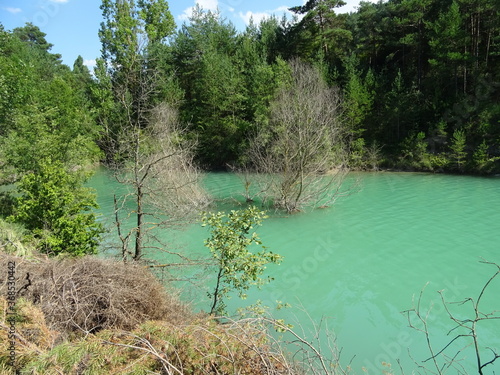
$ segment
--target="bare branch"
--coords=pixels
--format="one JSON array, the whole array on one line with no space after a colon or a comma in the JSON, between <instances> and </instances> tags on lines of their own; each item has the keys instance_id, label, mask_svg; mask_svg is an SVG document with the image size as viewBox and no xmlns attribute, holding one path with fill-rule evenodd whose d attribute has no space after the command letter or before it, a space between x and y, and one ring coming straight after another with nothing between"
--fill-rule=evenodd
<instances>
[{"instance_id":1,"label":"bare branch","mask_svg":"<svg viewBox=\"0 0 500 375\"><path fill-rule=\"evenodd\" d=\"M346 161L346 149L344 139L344 130L341 123L340 93L334 88L328 88L317 71L308 65L294 59L291 64L294 81L290 87L283 87L271 105L270 128L262 128L250 143L249 158L254 174L246 174L245 179L246 194L249 199L249 187L252 183L250 177L259 179L254 185L260 186L259 194L265 194L264 201L270 201L277 208L292 212L308 207L326 206L334 202L340 193L342 184L347 174Z\"/></svg>"},{"instance_id":2,"label":"bare branch","mask_svg":"<svg viewBox=\"0 0 500 375\"><path fill-rule=\"evenodd\" d=\"M448 330L448 335L453 332L459 330L465 330L465 332L456 334L453 338L438 351L434 352L430 338L430 332L427 323L430 311L430 308L425 316L422 315L420 305L425 287L421 290L416 307L402 312L407 315L408 322L410 327L425 334L425 335L430 356L421 363L424 363L432 360L438 374L442 374L448 369L453 367L460 373L468 373L458 359L459 354L463 352L468 346L473 346L478 374L482 375L484 367L493 364L500 356L495 350L489 348L493 355L489 361L484 362L481 357L481 351L477 327L478 323L489 320L496 320L500 318L497 314L497 310L487 313L481 312L479 305L484 295L500 272L500 266L495 263L482 260L481 263L493 265L497 268L496 272L484 283L479 292L477 299L468 297L461 301L457 302L447 302L442 291L438 291L441 302L448 316L456 325ZM459 306L471 306L473 316L465 319L457 317L448 307L451 303ZM458 349L451 358L446 353L460 338L469 338L470 342L462 348ZM413 315L422 323L422 328L416 327L411 320ZM438 364L438 358L443 358L442 366ZM428 370L427 368L417 363L422 368Z\"/></svg>"}]
</instances>

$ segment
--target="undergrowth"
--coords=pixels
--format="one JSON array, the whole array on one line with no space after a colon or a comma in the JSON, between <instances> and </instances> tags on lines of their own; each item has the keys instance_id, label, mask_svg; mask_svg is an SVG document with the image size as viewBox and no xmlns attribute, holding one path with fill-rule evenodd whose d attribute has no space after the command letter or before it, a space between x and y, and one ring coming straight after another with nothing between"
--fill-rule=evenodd
<instances>
[{"instance_id":1,"label":"undergrowth","mask_svg":"<svg viewBox=\"0 0 500 375\"><path fill-rule=\"evenodd\" d=\"M145 267L90 257L75 259L51 259L40 257L31 260L0 253L0 267L7 269L8 262L14 262L17 294L15 317L16 365L20 374L183 374L189 375L228 374L268 375L317 373L303 370L304 364L310 369L314 368L310 358L319 359L324 369L321 373L329 374L319 352L306 352L312 346L279 321L264 317L242 318L238 320L222 319L206 314L195 314L184 304L179 301L174 292L166 290ZM9 305L5 297L0 297L0 374L15 374L9 363ZM278 326L284 332L289 330L295 341L305 344L307 363L298 361L285 353L279 338L269 333ZM7 276L0 279L0 296L6 296Z\"/></svg>"}]
</instances>

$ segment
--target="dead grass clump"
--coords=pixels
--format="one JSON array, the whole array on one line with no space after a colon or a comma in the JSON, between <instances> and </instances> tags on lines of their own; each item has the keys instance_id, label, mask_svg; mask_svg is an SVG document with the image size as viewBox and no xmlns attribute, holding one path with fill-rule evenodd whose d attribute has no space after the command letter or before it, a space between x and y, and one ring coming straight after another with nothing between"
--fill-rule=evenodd
<instances>
[{"instance_id":1,"label":"dead grass clump","mask_svg":"<svg viewBox=\"0 0 500 375\"><path fill-rule=\"evenodd\" d=\"M53 347L59 335L57 331L52 330L47 326L43 312L28 301L21 299L16 302L15 327L15 342L16 364L21 367ZM9 334L9 330L12 325L9 320L11 317L9 307L6 298L0 295L0 373L10 367L8 364L11 341Z\"/></svg>"},{"instance_id":2,"label":"dead grass clump","mask_svg":"<svg viewBox=\"0 0 500 375\"><path fill-rule=\"evenodd\" d=\"M183 322L189 314L187 308L174 295L166 293L165 289L157 279L144 267L91 257L58 260L45 258L32 261L0 254L0 268L7 269L8 260L16 262L15 276L18 298L22 297L39 307L44 314L49 327L65 333L82 332L86 334L109 328L131 330L138 324L148 320L165 320L174 323ZM6 295L7 289L5 277L0 280L0 294Z\"/></svg>"},{"instance_id":3,"label":"dead grass clump","mask_svg":"<svg viewBox=\"0 0 500 375\"><path fill-rule=\"evenodd\" d=\"M29 237L27 230L18 224L6 222L4 219L0 218L0 250L4 252L17 256L30 257L36 252L33 239L28 239ZM0 194L0 201L1 199L1 192Z\"/></svg>"},{"instance_id":4,"label":"dead grass clump","mask_svg":"<svg viewBox=\"0 0 500 375\"><path fill-rule=\"evenodd\" d=\"M32 374L62 373L67 374L97 373L132 374L147 373L188 375L221 374L272 375L299 374L288 362L280 350L272 345L267 334L256 326L242 322L221 325L210 317L204 317L185 325L177 325L160 321L150 321L140 325L134 331L107 330L59 345L28 364L24 370Z\"/></svg>"},{"instance_id":5,"label":"dead grass clump","mask_svg":"<svg viewBox=\"0 0 500 375\"><path fill-rule=\"evenodd\" d=\"M334 363L327 361L316 347L280 321L264 317L235 320L225 318L223 323L211 316L190 314L185 305L169 295L147 268L92 257L58 260L43 258L31 260L0 254L0 267L7 269L8 262L15 262L16 304L16 363L24 374L144 374L148 373L188 375L221 374L273 375L332 374L346 373ZM9 358L1 355L8 352L7 300L0 298L0 373L8 369ZM282 340L269 333L275 328L292 338L288 343L299 344L299 349L290 355L286 355ZM0 278L0 296L7 295L7 277Z\"/></svg>"},{"instance_id":6,"label":"dead grass clump","mask_svg":"<svg viewBox=\"0 0 500 375\"><path fill-rule=\"evenodd\" d=\"M168 365L175 367L187 374L245 374L254 375L267 374L271 375L284 374L296 374L295 369L291 366L291 362L284 355L281 345L270 336L268 330L252 321L241 320L231 321L225 324L220 324L213 320L206 319L174 330L177 341L177 346L171 348L169 355L170 360L169 364L163 363L168 369Z\"/></svg>"}]
</instances>

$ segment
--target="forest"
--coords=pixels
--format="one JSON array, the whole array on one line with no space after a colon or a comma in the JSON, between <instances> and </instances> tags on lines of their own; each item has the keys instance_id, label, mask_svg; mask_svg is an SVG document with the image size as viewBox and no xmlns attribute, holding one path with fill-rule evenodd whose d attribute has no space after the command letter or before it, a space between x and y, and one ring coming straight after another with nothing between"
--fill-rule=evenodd
<instances>
[{"instance_id":1,"label":"forest","mask_svg":"<svg viewBox=\"0 0 500 375\"><path fill-rule=\"evenodd\" d=\"M0 183L8 188L2 190L1 215L44 238L44 244L54 253L65 252L86 253L96 252L100 228L92 214L96 199L83 185L96 164L134 172L122 181L134 184L138 208L147 194L147 180L163 183L184 186L201 171L224 169L282 175L279 182L268 182L266 189L277 190L271 198L275 206L289 212L302 208L299 199L309 177L333 171L384 169L479 174L492 174L500 172L500 120L499 83L500 45L499 4L495 1L394 0L376 3L362 2L355 13L337 14L335 9L344 4L341 0L309 0L305 5L292 7L293 19L271 17L240 31L216 12L195 8L189 21L176 26L166 1L101 1L103 20L99 33L103 51L92 73L79 56L72 67L64 65L41 29L31 23L11 31L1 28L0 133ZM204 192L188 193L183 188L171 206L180 211L179 201L202 202ZM42 196L54 197L51 202L40 202ZM71 220L58 220L69 213Z\"/></svg>"},{"instance_id":2,"label":"forest","mask_svg":"<svg viewBox=\"0 0 500 375\"><path fill-rule=\"evenodd\" d=\"M0 23L0 211L1 247L22 256L34 249L51 256L97 254L105 229L95 215L96 195L85 185L98 165L113 171L118 182L131 188L129 194L113 196L118 252L123 262L138 261L161 244L151 245L151 238L159 228L189 222L213 200L196 182L204 171L232 171L241 175L248 203L257 198L249 187L259 185L259 198L270 207L292 214L309 206L325 206L333 202L347 172L387 170L480 175L500 174L500 3L496 0L390 0L376 3L361 2L357 11L345 15L337 12L343 0L313 0L290 8L293 18L269 17L240 31L218 13L195 7L189 21L177 26L165 0L101 0L102 23L98 33L103 48L92 72L79 56L71 67L64 64L43 31L32 23L7 31ZM227 241L240 250L241 269L233 269L225 280L242 293L247 288L232 276L254 264L249 280L258 280L266 262L280 262L280 257L264 250L260 259L247 258L246 245L261 242L248 231L266 215L255 208L225 216L204 216L204 225L212 226L212 237L207 246L218 261L221 281L228 264L219 244ZM212 311L224 312L216 299L228 287L214 290ZM133 228L123 226L133 216ZM261 176L258 182L250 181L257 175Z\"/></svg>"}]
</instances>

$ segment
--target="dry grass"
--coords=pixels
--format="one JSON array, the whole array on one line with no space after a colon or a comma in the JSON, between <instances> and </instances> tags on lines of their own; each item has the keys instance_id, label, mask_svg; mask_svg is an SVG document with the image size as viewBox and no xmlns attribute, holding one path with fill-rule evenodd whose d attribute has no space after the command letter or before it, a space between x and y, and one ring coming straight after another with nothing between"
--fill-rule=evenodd
<instances>
[{"instance_id":1,"label":"dry grass","mask_svg":"<svg viewBox=\"0 0 500 375\"><path fill-rule=\"evenodd\" d=\"M312 344L279 321L263 317L235 320L225 319L223 323L209 315L195 315L173 295L166 292L164 288L145 267L90 257L58 260L43 258L28 260L0 253L0 267L7 269L8 261L15 262L16 289L18 293L16 304L16 362L22 374L190 374L194 375L223 374L271 375L338 374L345 372L324 359L322 354ZM14 373L8 364L9 326L7 319L8 303L2 296L7 295L5 275L0 281L0 374ZM271 330L278 327L300 349L286 356L282 339L270 334Z\"/></svg>"},{"instance_id":2,"label":"dry grass","mask_svg":"<svg viewBox=\"0 0 500 375\"><path fill-rule=\"evenodd\" d=\"M186 375L225 374L270 375L299 374L289 363L280 350L276 350L268 340L267 333L246 322L236 322L226 325L221 325L206 315L186 325L176 325L161 321L151 321L141 324L134 331L107 330L79 339L65 342L35 356L32 351L29 361L23 361L23 373L36 374L180 374Z\"/></svg>"},{"instance_id":3,"label":"dry grass","mask_svg":"<svg viewBox=\"0 0 500 375\"><path fill-rule=\"evenodd\" d=\"M25 228L20 225L13 223L9 223L0 217L0 251L11 254L16 256L31 257L35 250L35 245L32 238L28 239L29 235Z\"/></svg>"},{"instance_id":4,"label":"dry grass","mask_svg":"<svg viewBox=\"0 0 500 375\"><path fill-rule=\"evenodd\" d=\"M15 328L16 338L15 342L16 362L20 367L34 360L39 356L52 348L60 336L58 332L49 328L46 323L44 314L30 303L22 299L17 301L16 306L17 310ZM10 367L8 354L10 342L8 334L11 323L6 319L10 316L7 315L8 307L7 300L2 296L0 299L0 374L9 374L14 373Z\"/></svg>"},{"instance_id":5,"label":"dry grass","mask_svg":"<svg viewBox=\"0 0 500 375\"><path fill-rule=\"evenodd\" d=\"M324 361L314 349L299 352L308 356L307 362L292 360L283 350L281 341L268 334L270 326L280 326L285 332L289 329L277 321L264 318L253 318L234 321L228 320L223 325L210 316L198 316L184 324L175 324L164 321L147 321L137 326L134 330L108 329L83 337L70 339L55 345L59 333L48 328L41 310L29 302L20 302L18 314L19 320L16 326L17 362L22 374L67 374L71 375L90 374L165 374L190 375L229 374L263 375L346 374L342 369L322 366L314 366L310 361ZM0 333L0 353L7 353L7 333L4 307L0 315L1 328ZM13 373L7 363L9 359L0 356L0 374ZM294 333L293 340L307 347L311 345ZM6 307L6 300L0 297L0 304Z\"/></svg>"}]
</instances>

